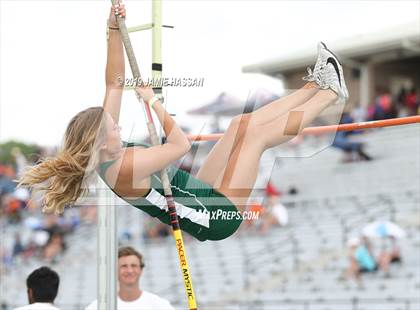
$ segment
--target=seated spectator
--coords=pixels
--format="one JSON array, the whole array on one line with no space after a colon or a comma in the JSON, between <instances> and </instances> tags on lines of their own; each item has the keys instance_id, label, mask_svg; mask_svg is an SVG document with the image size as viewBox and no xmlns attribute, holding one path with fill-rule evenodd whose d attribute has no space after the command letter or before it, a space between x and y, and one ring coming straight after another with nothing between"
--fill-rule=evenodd
<instances>
[{"instance_id":1,"label":"seated spectator","mask_svg":"<svg viewBox=\"0 0 420 310\"><path fill-rule=\"evenodd\" d=\"M0 164L0 206L2 209L6 207L14 191L15 191L16 185L13 181L14 176L14 172L10 166L5 166Z\"/></svg>"},{"instance_id":2,"label":"seated spectator","mask_svg":"<svg viewBox=\"0 0 420 310\"><path fill-rule=\"evenodd\" d=\"M2 175L0 171L0 196L13 193L13 192L15 189L15 184L10 177L6 175Z\"/></svg>"},{"instance_id":3,"label":"seated spectator","mask_svg":"<svg viewBox=\"0 0 420 310\"><path fill-rule=\"evenodd\" d=\"M395 263L401 263L402 261L400 250L397 244L396 238L390 235L389 239L391 242L391 249L387 251L387 248L383 248L379 256L378 257L378 263L380 267L383 271L386 278L390 277L390 272L389 270L390 264Z\"/></svg>"},{"instance_id":4,"label":"seated spectator","mask_svg":"<svg viewBox=\"0 0 420 310\"><path fill-rule=\"evenodd\" d=\"M24 250L24 248L21 241L20 235L19 233L15 233L15 238L13 246L12 256L15 257L21 254Z\"/></svg>"},{"instance_id":5,"label":"seated spectator","mask_svg":"<svg viewBox=\"0 0 420 310\"><path fill-rule=\"evenodd\" d=\"M97 207L93 205L84 205L84 206L79 208L81 221L89 225L94 224L96 223L97 217Z\"/></svg>"},{"instance_id":6,"label":"seated spectator","mask_svg":"<svg viewBox=\"0 0 420 310\"><path fill-rule=\"evenodd\" d=\"M410 91L410 92L406 94L405 101L408 110L409 115L414 115L418 114L419 104L420 106L420 101L418 100L415 87L413 87Z\"/></svg>"},{"instance_id":7,"label":"seated spectator","mask_svg":"<svg viewBox=\"0 0 420 310\"><path fill-rule=\"evenodd\" d=\"M397 239L395 237L391 236L390 237L391 243L392 245L390 253L389 251L390 257L390 263L401 263L402 261L401 253L397 243Z\"/></svg>"},{"instance_id":8,"label":"seated spectator","mask_svg":"<svg viewBox=\"0 0 420 310\"><path fill-rule=\"evenodd\" d=\"M387 89L380 88L378 91L378 95L375 99L374 104L370 106L369 110L369 120L379 120L392 118L397 116L397 110L391 95Z\"/></svg>"},{"instance_id":9,"label":"seated spectator","mask_svg":"<svg viewBox=\"0 0 420 310\"><path fill-rule=\"evenodd\" d=\"M263 197L257 198L255 197L250 199L248 204L247 211L250 214L252 214L252 218L244 220L242 226L241 224L241 229L253 228L263 234L267 233L271 227L276 226L284 226L288 224L288 213L286 208L279 202L279 198L281 194L272 184L271 182L268 182L265 190L265 194L264 201L261 201Z\"/></svg>"},{"instance_id":10,"label":"seated spectator","mask_svg":"<svg viewBox=\"0 0 420 310\"><path fill-rule=\"evenodd\" d=\"M353 120L351 121L357 122L361 122L366 121L367 117L367 109L360 104L360 102L356 102L358 103L355 103L354 107L350 113L351 113L351 117Z\"/></svg>"},{"instance_id":11,"label":"seated spectator","mask_svg":"<svg viewBox=\"0 0 420 310\"><path fill-rule=\"evenodd\" d=\"M348 136L356 132L350 131L348 132L340 131L337 132L334 140L332 146L336 148L341 149L345 154L344 162L349 162L362 160L369 161L373 158L367 154L364 150L364 145L360 142L355 142L348 140ZM348 113L344 112L342 118L340 122L342 124L352 123L353 121L352 117ZM356 159L353 155L357 155Z\"/></svg>"},{"instance_id":12,"label":"seated spectator","mask_svg":"<svg viewBox=\"0 0 420 310\"><path fill-rule=\"evenodd\" d=\"M395 99L398 111L398 117L407 117L409 113L407 108L406 99L407 92L405 88L403 86L395 97Z\"/></svg>"},{"instance_id":13,"label":"seated spectator","mask_svg":"<svg viewBox=\"0 0 420 310\"><path fill-rule=\"evenodd\" d=\"M53 305L55 299L57 295L59 286L59 277L57 273L48 267L41 267L41 268L34 270L28 277L26 282L27 286L27 292L29 303L29 305L13 309L16 310L30 310L34 309L41 310L60 310Z\"/></svg>"},{"instance_id":14,"label":"seated spectator","mask_svg":"<svg viewBox=\"0 0 420 310\"><path fill-rule=\"evenodd\" d=\"M43 255L44 259L48 262L55 263L56 259L61 253L65 251L66 247L66 245L64 239L63 234L58 232L54 232L50 237L49 241L48 241L43 250Z\"/></svg>"},{"instance_id":15,"label":"seated spectator","mask_svg":"<svg viewBox=\"0 0 420 310\"><path fill-rule=\"evenodd\" d=\"M368 239L364 236L362 243L359 238L353 238L349 240L347 244L349 248L349 258L350 264L346 273L348 278L354 278L361 286L361 279L360 277L361 273L367 273L376 272L378 269L378 265L375 260L372 251L371 245Z\"/></svg>"},{"instance_id":16,"label":"seated spectator","mask_svg":"<svg viewBox=\"0 0 420 310\"><path fill-rule=\"evenodd\" d=\"M267 211L263 213L261 220L262 222L260 228L260 232L264 234L273 226L286 226L289 220L288 217L288 213L286 208L279 201L281 194L269 181L266 188L266 205L265 210Z\"/></svg>"},{"instance_id":17,"label":"seated spectator","mask_svg":"<svg viewBox=\"0 0 420 310\"><path fill-rule=\"evenodd\" d=\"M145 223L145 227L144 231L143 236L146 240L151 239L161 239L166 238L166 237L171 235L171 227L163 223L159 222L152 218L148 219L146 219Z\"/></svg>"},{"instance_id":18,"label":"seated spectator","mask_svg":"<svg viewBox=\"0 0 420 310\"><path fill-rule=\"evenodd\" d=\"M240 231L242 231L250 229L254 229L256 230L260 224L262 219L264 216L263 215L265 211L261 201L261 199L258 199L254 197L249 200L248 199L247 209L246 211L250 214L254 215L256 217L254 218L250 218L244 219L244 220L240 227Z\"/></svg>"}]
</instances>

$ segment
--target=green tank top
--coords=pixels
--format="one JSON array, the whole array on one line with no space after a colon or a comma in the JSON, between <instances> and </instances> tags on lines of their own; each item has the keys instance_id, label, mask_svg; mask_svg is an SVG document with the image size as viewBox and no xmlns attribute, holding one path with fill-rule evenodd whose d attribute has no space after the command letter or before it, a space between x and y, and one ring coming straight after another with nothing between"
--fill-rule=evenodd
<instances>
[{"instance_id":1,"label":"green tank top","mask_svg":"<svg viewBox=\"0 0 420 310\"><path fill-rule=\"evenodd\" d=\"M108 184L105 179L105 174L109 167L114 164L117 160L110 160L112 161L107 161L99 164L99 173L101 177L107 185L109 185ZM127 142L123 141L123 148L133 147L138 146L142 146L147 148L151 146L150 144L134 142ZM143 197L146 197L150 192L153 187L151 183L150 189L148 191ZM121 198L118 194L114 192L115 194Z\"/></svg>"}]
</instances>

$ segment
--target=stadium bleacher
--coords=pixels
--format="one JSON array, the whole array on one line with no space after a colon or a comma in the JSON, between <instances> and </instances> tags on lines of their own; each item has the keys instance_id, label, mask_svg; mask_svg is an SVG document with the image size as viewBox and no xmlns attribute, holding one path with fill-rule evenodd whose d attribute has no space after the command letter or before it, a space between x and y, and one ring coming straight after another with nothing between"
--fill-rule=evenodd
<instances>
[{"instance_id":1,"label":"stadium bleacher","mask_svg":"<svg viewBox=\"0 0 420 310\"><path fill-rule=\"evenodd\" d=\"M231 238L217 242L199 242L191 239L187 243L187 252L197 297L201 309L308 309L409 310L420 309L420 188L420 125L411 125L370 131L357 138L366 141L368 152L376 159L370 162L340 163L341 154L337 149L329 148L308 158L280 158L271 178L276 186L285 193L291 183L299 188L299 195L284 195L281 200L288 208L290 223L287 227L274 228L263 236L243 230ZM366 224L377 219L392 220L405 229L407 237L399 242L404 262L391 267L389 279L380 272L363 276L363 288L354 282L343 279L342 274L347 265L346 240L357 235ZM129 242L145 256L146 267L141 280L141 287L168 299L179 309L185 309L186 300L175 247L172 238L154 241L146 241L141 237L144 215L137 210L128 206L119 209L118 227L128 227L135 238ZM54 267L60 275L62 282L57 303L63 309L81 309L96 298L96 226L86 224L68 238L69 249ZM0 292L3 300L10 304L22 304L26 302L25 280L27 275L43 262L33 261L17 262L12 271L2 276ZM300 146L306 153L310 153L315 144L309 141ZM12 236L13 229L7 232L2 228L3 236ZM377 249L380 241L374 240Z\"/></svg>"}]
</instances>

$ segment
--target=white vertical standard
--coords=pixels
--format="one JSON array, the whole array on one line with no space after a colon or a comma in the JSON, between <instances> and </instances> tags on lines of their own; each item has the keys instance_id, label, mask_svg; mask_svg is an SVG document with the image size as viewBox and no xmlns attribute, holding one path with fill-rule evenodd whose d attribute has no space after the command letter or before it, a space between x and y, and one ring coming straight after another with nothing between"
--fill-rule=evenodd
<instances>
[{"instance_id":1,"label":"white vertical standard","mask_svg":"<svg viewBox=\"0 0 420 310\"><path fill-rule=\"evenodd\" d=\"M97 191L98 195L97 216L97 309L117 309L117 274L116 270L117 264L117 224L116 219L117 215L115 203L115 196L100 178L98 182Z\"/></svg>"},{"instance_id":2,"label":"white vertical standard","mask_svg":"<svg viewBox=\"0 0 420 310\"><path fill-rule=\"evenodd\" d=\"M152 1L152 18L153 22L152 35L152 76L153 80L157 80L160 84L162 76L162 4L161 0ZM162 87L155 88L155 92L160 96L162 95Z\"/></svg>"}]
</instances>

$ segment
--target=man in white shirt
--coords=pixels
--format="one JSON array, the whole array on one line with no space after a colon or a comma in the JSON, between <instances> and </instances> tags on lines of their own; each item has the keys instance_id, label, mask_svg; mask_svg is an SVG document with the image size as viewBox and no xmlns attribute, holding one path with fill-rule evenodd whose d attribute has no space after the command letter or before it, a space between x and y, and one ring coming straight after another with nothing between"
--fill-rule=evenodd
<instances>
[{"instance_id":1,"label":"man in white shirt","mask_svg":"<svg viewBox=\"0 0 420 310\"><path fill-rule=\"evenodd\" d=\"M118 258L118 273L119 289L117 299L117 310L172 310L174 309L168 301L159 297L156 295L140 289L139 281L144 267L143 259L141 254L131 247L123 247L119 249ZM86 310L97 310L97 301L95 300L84 309Z\"/></svg>"},{"instance_id":2,"label":"man in white shirt","mask_svg":"<svg viewBox=\"0 0 420 310\"><path fill-rule=\"evenodd\" d=\"M29 305L13 309L16 310L60 310L53 305L53 304L58 292L59 282L59 277L57 273L48 267L41 267L41 268L34 270L28 277L26 282L27 286L27 290Z\"/></svg>"}]
</instances>

